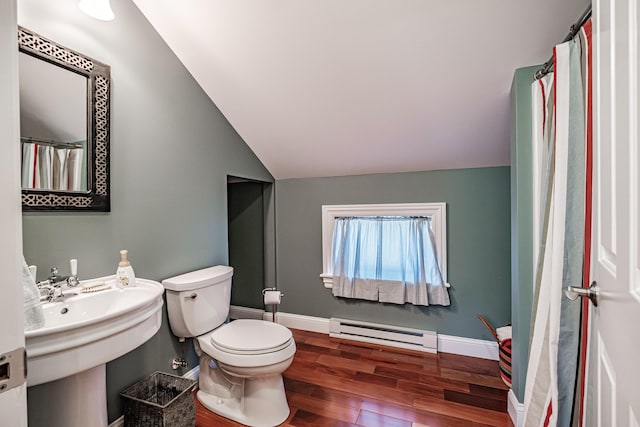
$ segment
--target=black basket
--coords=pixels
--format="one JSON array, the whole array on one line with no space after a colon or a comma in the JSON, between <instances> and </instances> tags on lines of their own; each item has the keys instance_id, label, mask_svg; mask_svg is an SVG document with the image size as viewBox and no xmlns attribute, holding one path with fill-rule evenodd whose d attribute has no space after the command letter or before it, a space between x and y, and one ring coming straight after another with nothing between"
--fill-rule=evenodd
<instances>
[{"instance_id":1,"label":"black basket","mask_svg":"<svg viewBox=\"0 0 640 427\"><path fill-rule=\"evenodd\" d=\"M196 385L196 381L160 372L154 372L152 375L136 383L120 393L124 400L124 427L178 427L195 426L195 408L191 390Z\"/></svg>"}]
</instances>

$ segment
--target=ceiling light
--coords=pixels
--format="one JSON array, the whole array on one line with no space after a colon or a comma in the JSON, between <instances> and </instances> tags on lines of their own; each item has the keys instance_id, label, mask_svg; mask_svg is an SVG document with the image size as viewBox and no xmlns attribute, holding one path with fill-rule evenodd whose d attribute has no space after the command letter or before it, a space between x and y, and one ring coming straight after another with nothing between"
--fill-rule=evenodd
<instances>
[{"instance_id":1,"label":"ceiling light","mask_svg":"<svg viewBox=\"0 0 640 427\"><path fill-rule=\"evenodd\" d=\"M113 20L115 16L112 10L110 5L109 0L79 0L79 8L87 15L100 20L108 21Z\"/></svg>"}]
</instances>

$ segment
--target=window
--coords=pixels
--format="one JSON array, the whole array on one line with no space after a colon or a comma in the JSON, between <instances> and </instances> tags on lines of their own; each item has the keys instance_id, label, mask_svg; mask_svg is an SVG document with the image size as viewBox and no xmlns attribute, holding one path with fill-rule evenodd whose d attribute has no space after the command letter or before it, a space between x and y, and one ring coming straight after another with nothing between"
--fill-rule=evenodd
<instances>
[{"instance_id":1,"label":"window","mask_svg":"<svg viewBox=\"0 0 640 427\"><path fill-rule=\"evenodd\" d=\"M323 272L322 277L325 287L332 288L333 294L337 296L403 304L408 302L419 305L441 304L448 305L449 301L446 285L446 205L442 203L426 204L362 205L337 205L323 206Z\"/></svg>"}]
</instances>

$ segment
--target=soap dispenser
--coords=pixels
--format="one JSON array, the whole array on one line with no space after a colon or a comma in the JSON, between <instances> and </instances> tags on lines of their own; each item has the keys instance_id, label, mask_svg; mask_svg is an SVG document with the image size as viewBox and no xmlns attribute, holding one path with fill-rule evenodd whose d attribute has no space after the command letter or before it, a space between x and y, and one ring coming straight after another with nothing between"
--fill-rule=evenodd
<instances>
[{"instance_id":1,"label":"soap dispenser","mask_svg":"<svg viewBox=\"0 0 640 427\"><path fill-rule=\"evenodd\" d=\"M123 288L134 286L136 281L134 272L130 262L127 258L128 254L128 250L121 250L120 252L121 260L118 265L116 273L116 283L118 287Z\"/></svg>"}]
</instances>

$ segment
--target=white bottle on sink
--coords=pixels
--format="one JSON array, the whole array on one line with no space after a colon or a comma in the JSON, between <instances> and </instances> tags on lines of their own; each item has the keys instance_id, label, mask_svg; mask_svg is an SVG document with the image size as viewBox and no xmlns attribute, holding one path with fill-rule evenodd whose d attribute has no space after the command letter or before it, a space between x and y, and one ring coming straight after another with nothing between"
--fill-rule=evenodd
<instances>
[{"instance_id":1,"label":"white bottle on sink","mask_svg":"<svg viewBox=\"0 0 640 427\"><path fill-rule=\"evenodd\" d=\"M116 273L116 285L120 288L125 288L135 286L136 280L134 272L130 262L127 258L128 254L128 250L120 250L121 260L118 265Z\"/></svg>"}]
</instances>

